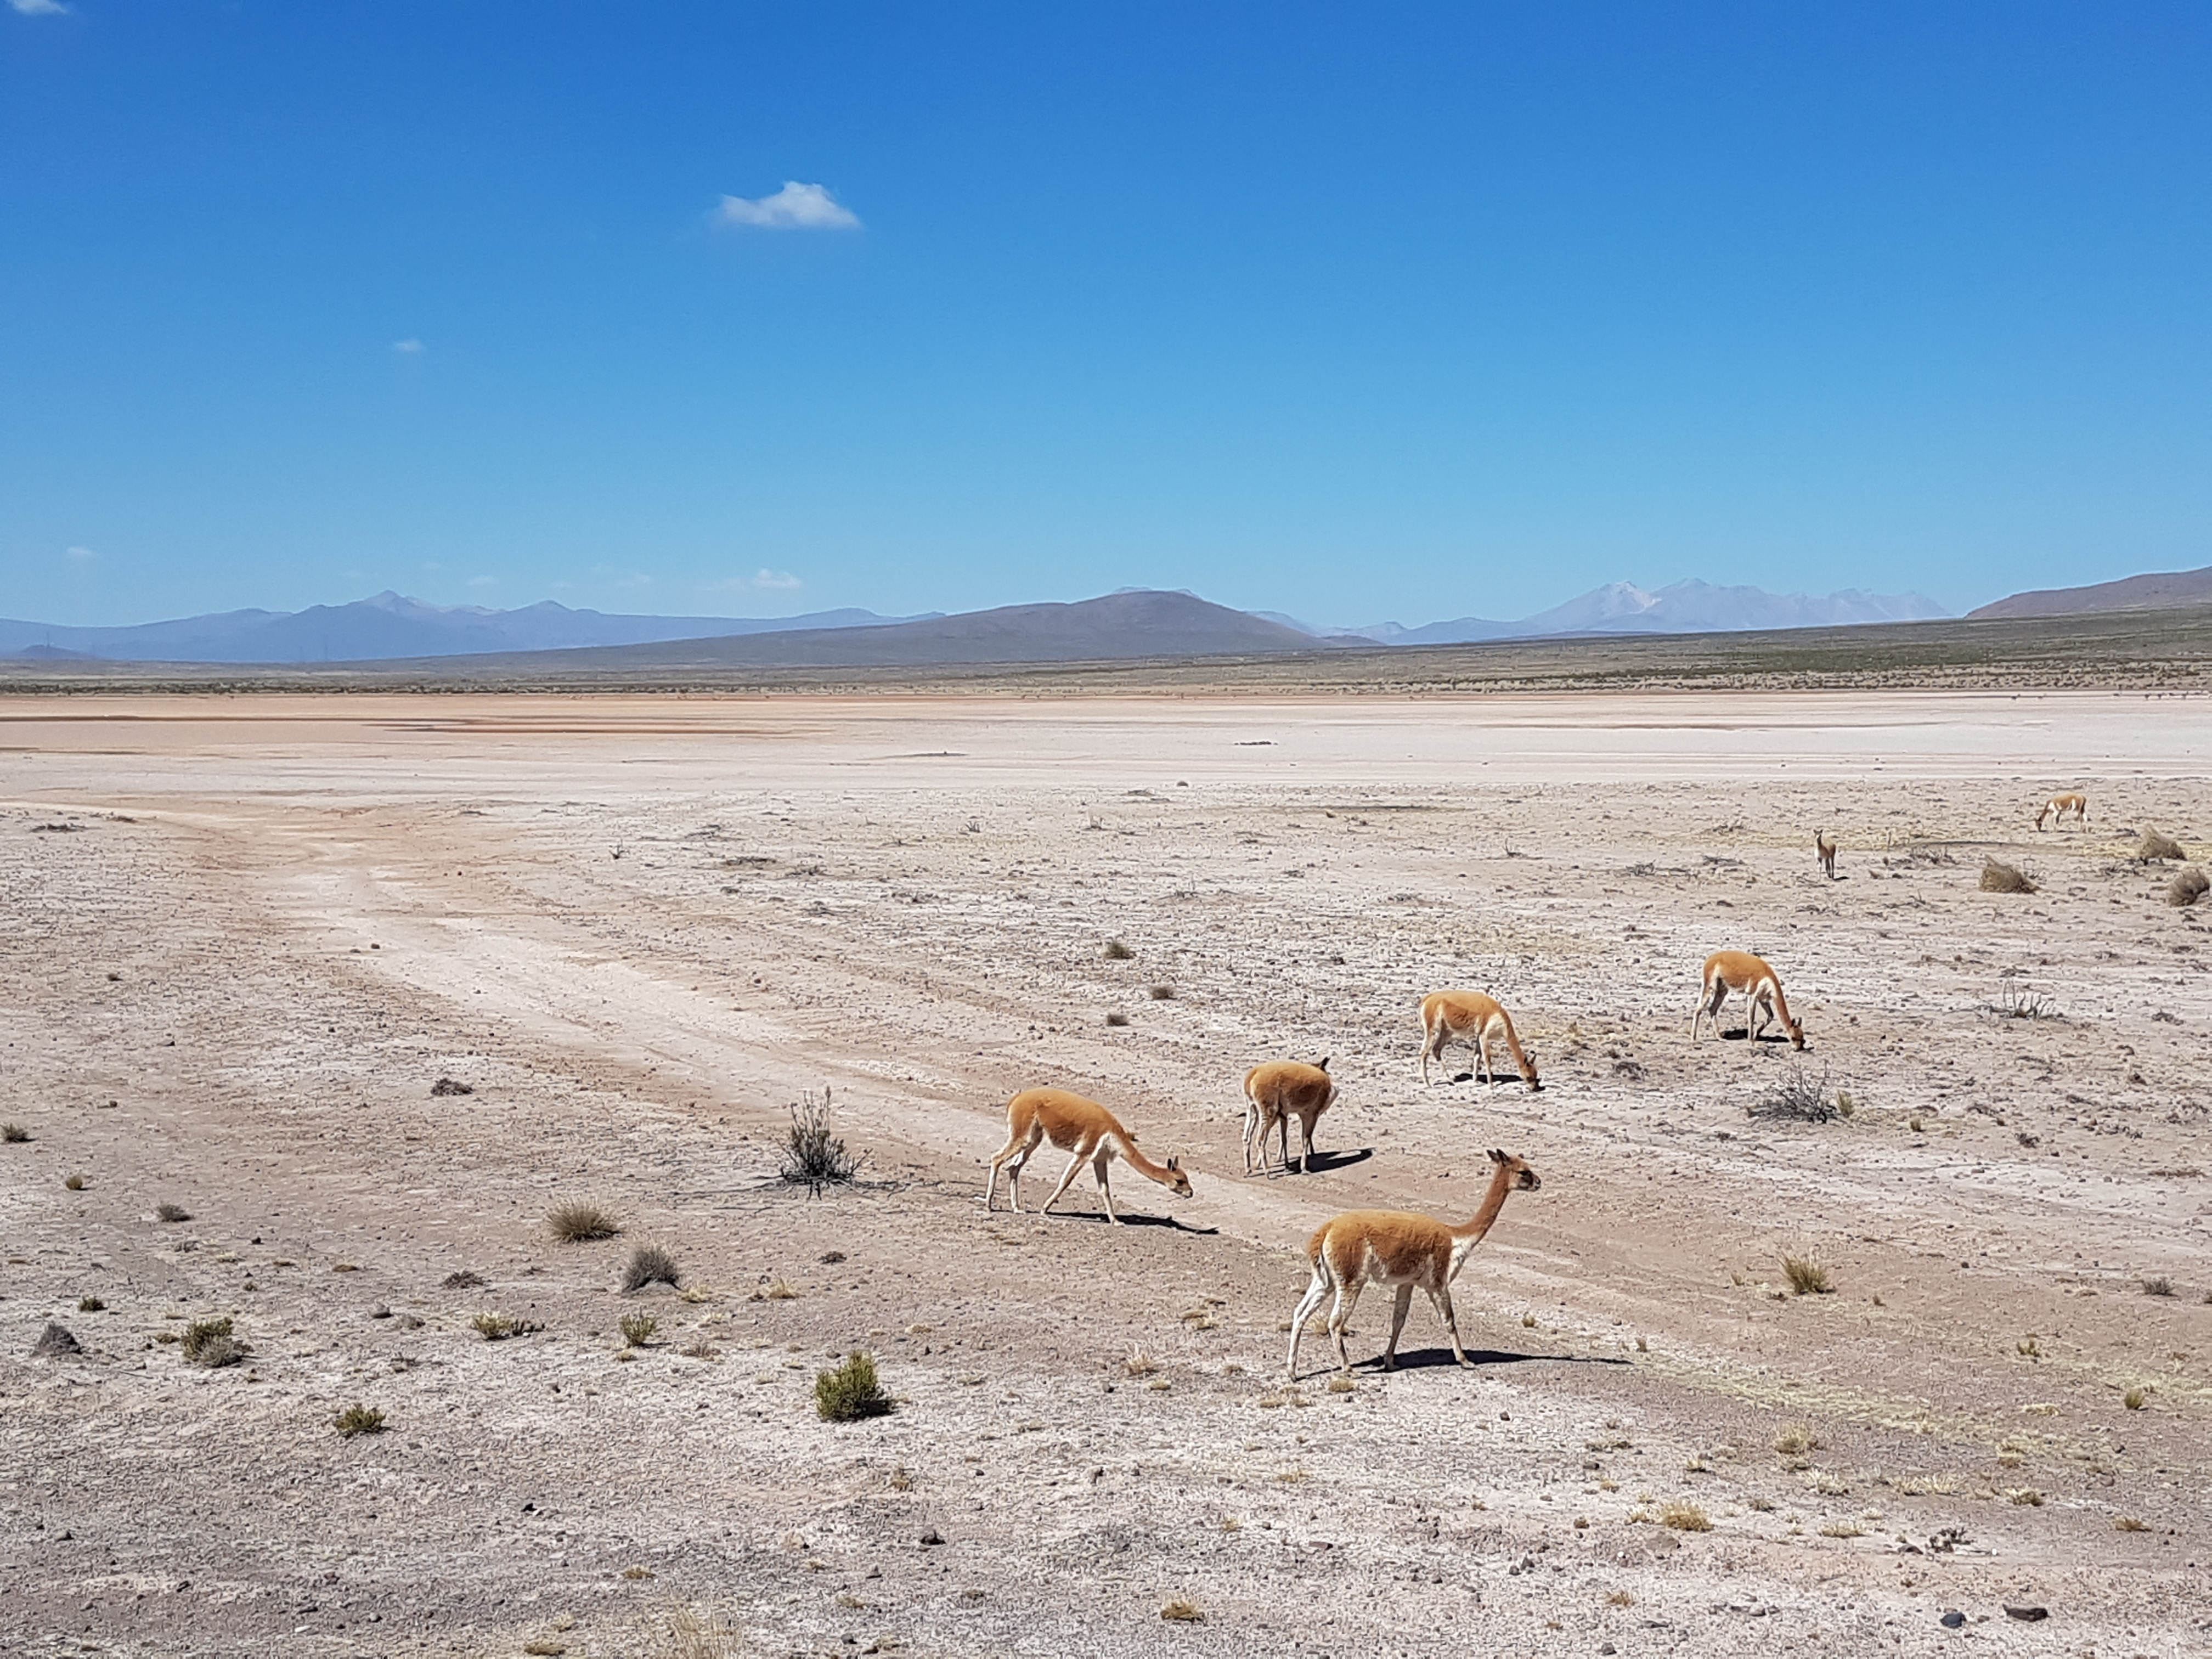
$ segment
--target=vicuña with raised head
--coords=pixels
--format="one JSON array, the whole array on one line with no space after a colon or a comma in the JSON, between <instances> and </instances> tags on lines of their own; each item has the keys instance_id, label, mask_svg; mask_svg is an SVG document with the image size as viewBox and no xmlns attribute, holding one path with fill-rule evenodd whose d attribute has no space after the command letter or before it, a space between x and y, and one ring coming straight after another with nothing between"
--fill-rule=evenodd
<instances>
[{"instance_id":1,"label":"vicu\u00f1a with raised head","mask_svg":"<svg viewBox=\"0 0 2212 1659\"><path fill-rule=\"evenodd\" d=\"M1396 1348L1415 1288L1426 1293L1449 1334L1455 1358L1462 1366L1470 1365L1457 1327L1449 1289L1469 1255L1494 1224L1510 1192L1538 1190L1540 1180L1527 1163L1500 1150L1491 1150L1492 1177L1481 1203L1469 1222L1456 1227L1415 1212L1378 1210L1350 1212L1327 1222L1313 1234L1306 1248L1313 1274L1292 1320L1287 1375L1296 1380L1300 1345L1309 1320L1333 1291L1334 1299L1327 1323L1341 1370L1350 1372L1344 1332L1361 1293L1369 1285L1382 1285L1395 1291L1390 1334L1382 1359L1384 1370L1395 1370Z\"/></svg>"},{"instance_id":2,"label":"vicu\u00f1a with raised head","mask_svg":"<svg viewBox=\"0 0 2212 1659\"><path fill-rule=\"evenodd\" d=\"M2036 815L2036 826L2039 832L2044 829L2046 818L2051 818L2062 824L2069 813L2073 815L2078 825L2086 823L2087 795L2080 793L2063 793L2051 797Z\"/></svg>"},{"instance_id":3,"label":"vicu\u00f1a with raised head","mask_svg":"<svg viewBox=\"0 0 2212 1659\"><path fill-rule=\"evenodd\" d=\"M1817 830L1815 835L1816 852L1827 878L1836 880L1836 865L1838 846L1835 837L1824 830Z\"/></svg>"},{"instance_id":4,"label":"vicu\u00f1a with raised head","mask_svg":"<svg viewBox=\"0 0 2212 1659\"><path fill-rule=\"evenodd\" d=\"M1109 1165L1117 1156L1139 1173L1185 1198L1193 1195L1192 1185L1175 1157L1158 1164L1139 1150L1135 1137L1103 1105L1065 1090L1040 1087L1017 1093L1008 1104L1009 1139L991 1161L986 1195L987 1213L994 1206L996 1182L1002 1167L1008 1167L1012 1208L1021 1213L1019 1197L1021 1173L1031 1153L1046 1139L1072 1156L1064 1176L1037 1212L1043 1213L1064 1194L1085 1163L1091 1164L1109 1222L1118 1224L1109 1181Z\"/></svg>"},{"instance_id":5,"label":"vicu\u00f1a with raised head","mask_svg":"<svg viewBox=\"0 0 2212 1659\"><path fill-rule=\"evenodd\" d=\"M1747 999L1747 1036L1754 1042L1770 1017L1778 1020L1793 1047L1801 1051L1807 1047L1802 1024L1791 1017L1776 971L1762 958L1743 951L1723 951L1708 957L1704 966L1701 994L1693 1017L1692 1036L1696 1039L1701 1020L1710 1016L1717 1037L1720 1033L1719 1012L1729 993L1741 993Z\"/></svg>"},{"instance_id":6,"label":"vicu\u00f1a with raised head","mask_svg":"<svg viewBox=\"0 0 2212 1659\"><path fill-rule=\"evenodd\" d=\"M1265 1143L1271 1130L1279 1133L1281 1165L1287 1174L1290 1165L1287 1140L1289 1122L1296 1117L1302 1128L1301 1174L1307 1171L1312 1153L1314 1127L1321 1116L1337 1097L1337 1086L1328 1071L1329 1058L1316 1066L1283 1060L1266 1062L1248 1071L1243 1085L1246 1100L1243 1133L1246 1176L1253 1175L1255 1148L1261 1174L1270 1169Z\"/></svg>"},{"instance_id":7,"label":"vicu\u00f1a with raised head","mask_svg":"<svg viewBox=\"0 0 2212 1659\"><path fill-rule=\"evenodd\" d=\"M1423 1082L1428 1082L1431 1060L1440 1061L1446 1045L1455 1041L1475 1047L1483 1079L1494 1086L1497 1080L1491 1066L1491 1044L1500 1042L1511 1053L1525 1086L1533 1091L1542 1087L1536 1067L1520 1043L1510 1015L1496 1000L1483 993L1469 990L1437 992L1424 999L1420 1010L1424 1032L1421 1062Z\"/></svg>"}]
</instances>

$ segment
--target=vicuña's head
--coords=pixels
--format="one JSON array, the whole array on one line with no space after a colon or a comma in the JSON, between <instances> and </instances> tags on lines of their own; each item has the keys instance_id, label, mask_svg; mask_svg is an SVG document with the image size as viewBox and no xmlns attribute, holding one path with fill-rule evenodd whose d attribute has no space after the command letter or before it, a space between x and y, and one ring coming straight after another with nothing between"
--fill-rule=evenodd
<instances>
[{"instance_id":1,"label":"vicu\u00f1a's head","mask_svg":"<svg viewBox=\"0 0 2212 1659\"><path fill-rule=\"evenodd\" d=\"M1534 1191L1540 1188L1540 1180L1535 1172L1522 1159L1498 1149L1491 1149L1488 1154L1490 1160L1508 1176L1511 1190Z\"/></svg>"},{"instance_id":2,"label":"vicu\u00f1a's head","mask_svg":"<svg viewBox=\"0 0 2212 1659\"><path fill-rule=\"evenodd\" d=\"M1793 1049L1802 1051L1806 1047L1806 1041L1802 1022L1794 1019L1784 1022Z\"/></svg>"},{"instance_id":3,"label":"vicu\u00f1a's head","mask_svg":"<svg viewBox=\"0 0 2212 1659\"><path fill-rule=\"evenodd\" d=\"M1540 1091L1543 1086L1537 1067L1533 1060L1524 1057L1521 1062L1521 1071L1525 1087L1531 1091Z\"/></svg>"},{"instance_id":4,"label":"vicu\u00f1a's head","mask_svg":"<svg viewBox=\"0 0 2212 1659\"><path fill-rule=\"evenodd\" d=\"M1167 1185L1177 1196L1188 1198L1193 1195L1193 1188L1188 1176L1181 1169L1178 1158L1170 1157L1166 1159L1164 1166L1169 1176Z\"/></svg>"}]
</instances>

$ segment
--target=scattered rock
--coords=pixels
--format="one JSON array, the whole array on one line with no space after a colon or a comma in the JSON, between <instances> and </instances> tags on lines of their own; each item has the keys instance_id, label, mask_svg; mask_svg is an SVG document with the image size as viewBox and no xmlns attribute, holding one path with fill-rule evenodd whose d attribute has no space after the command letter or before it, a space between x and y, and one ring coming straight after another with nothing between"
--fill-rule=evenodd
<instances>
[{"instance_id":1,"label":"scattered rock","mask_svg":"<svg viewBox=\"0 0 2212 1659\"><path fill-rule=\"evenodd\" d=\"M481 1287L489 1282L481 1275L471 1270L463 1269L448 1275L442 1282L443 1289L464 1289Z\"/></svg>"},{"instance_id":2,"label":"scattered rock","mask_svg":"<svg viewBox=\"0 0 2212 1659\"><path fill-rule=\"evenodd\" d=\"M1941 1616L1939 1622L1944 1628L1954 1630L1962 1628L1966 1621L1966 1616L1961 1610L1951 1610L1946 1612Z\"/></svg>"},{"instance_id":3,"label":"scattered rock","mask_svg":"<svg viewBox=\"0 0 2212 1659\"><path fill-rule=\"evenodd\" d=\"M921 1534L918 1542L926 1547L942 1546L945 1541L937 1528L932 1528Z\"/></svg>"},{"instance_id":4,"label":"scattered rock","mask_svg":"<svg viewBox=\"0 0 2212 1659\"><path fill-rule=\"evenodd\" d=\"M473 1095L473 1086L442 1075L431 1087L430 1093L433 1097L458 1097Z\"/></svg>"},{"instance_id":5,"label":"scattered rock","mask_svg":"<svg viewBox=\"0 0 2212 1659\"><path fill-rule=\"evenodd\" d=\"M2049 1618L2048 1609L2041 1606L2016 1606L2008 1604L2004 1606L2003 1611L2008 1618L2025 1622L2039 1622Z\"/></svg>"},{"instance_id":6,"label":"scattered rock","mask_svg":"<svg viewBox=\"0 0 2212 1659\"><path fill-rule=\"evenodd\" d=\"M71 1332L58 1323L49 1322L30 1351L33 1357L57 1358L76 1354L82 1352L81 1345Z\"/></svg>"}]
</instances>

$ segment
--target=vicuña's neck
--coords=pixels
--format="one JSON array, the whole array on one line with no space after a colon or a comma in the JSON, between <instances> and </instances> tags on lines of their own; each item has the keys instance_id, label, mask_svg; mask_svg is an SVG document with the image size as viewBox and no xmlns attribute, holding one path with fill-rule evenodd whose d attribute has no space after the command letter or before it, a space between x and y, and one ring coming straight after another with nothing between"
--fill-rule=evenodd
<instances>
[{"instance_id":1,"label":"vicu\u00f1a's neck","mask_svg":"<svg viewBox=\"0 0 2212 1659\"><path fill-rule=\"evenodd\" d=\"M1488 1188L1474 1217L1465 1224L1450 1230L1454 1238L1471 1243L1480 1240L1497 1219L1511 1185L1511 1176L1507 1166L1499 1165L1494 1171Z\"/></svg>"},{"instance_id":2,"label":"vicu\u00f1a's neck","mask_svg":"<svg viewBox=\"0 0 2212 1659\"><path fill-rule=\"evenodd\" d=\"M1144 1154L1133 1139L1125 1134L1118 1139L1124 1162L1139 1173L1158 1182L1171 1184L1171 1173L1165 1165L1155 1162Z\"/></svg>"}]
</instances>

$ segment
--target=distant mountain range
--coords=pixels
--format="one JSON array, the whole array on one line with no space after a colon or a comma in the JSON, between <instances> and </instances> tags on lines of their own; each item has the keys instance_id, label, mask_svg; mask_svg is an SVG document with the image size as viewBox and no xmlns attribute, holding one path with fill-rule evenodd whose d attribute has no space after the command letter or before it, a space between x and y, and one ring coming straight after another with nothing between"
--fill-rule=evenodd
<instances>
[{"instance_id":1,"label":"distant mountain range","mask_svg":"<svg viewBox=\"0 0 2212 1659\"><path fill-rule=\"evenodd\" d=\"M516 610L434 606L388 591L364 600L291 612L246 610L127 627L88 628L0 619L0 654L29 659L235 663L335 662L537 651L793 630L879 626L914 620L849 608L774 619L624 615L574 609L550 601Z\"/></svg>"},{"instance_id":2,"label":"distant mountain range","mask_svg":"<svg viewBox=\"0 0 2212 1659\"><path fill-rule=\"evenodd\" d=\"M1133 590L1074 603L1020 605L868 627L795 630L561 652L557 656L506 657L487 665L516 668L663 672L734 667L885 667L1122 660L1285 653L1331 649L1334 644L1249 613L1213 604L1185 592Z\"/></svg>"},{"instance_id":3,"label":"distant mountain range","mask_svg":"<svg viewBox=\"0 0 2212 1659\"><path fill-rule=\"evenodd\" d=\"M1182 593L1130 590L1078 604L1017 605L969 613L895 617L850 608L780 618L635 616L573 609L550 601L516 610L434 606L389 592L366 599L289 613L246 610L128 627L92 628L0 620L0 656L19 659L286 664L426 660L444 658L619 653L623 663L840 666L1133 659L1309 651L1352 646L1416 646L1607 635L1738 632L1936 619L1952 613L1920 594L1883 596L1849 589L1820 597L1686 580L1651 591L1617 581L1516 622L1470 617L1409 628L1392 621L1342 629L1319 628L1280 613L1238 611ZM1969 613L1972 618L2053 616L2084 611L2212 603L2212 568L2015 596Z\"/></svg>"},{"instance_id":4,"label":"distant mountain range","mask_svg":"<svg viewBox=\"0 0 2212 1659\"><path fill-rule=\"evenodd\" d=\"M2212 566L2188 572L2146 574L2105 583L2077 587L2021 592L1968 612L1968 619L2032 617L2212 604Z\"/></svg>"},{"instance_id":5,"label":"distant mountain range","mask_svg":"<svg viewBox=\"0 0 2212 1659\"><path fill-rule=\"evenodd\" d=\"M1514 622L1469 617L1409 628L1391 621L1346 629L1316 629L1269 612L1270 617L1316 635L1332 637L1349 634L1390 645L1447 644L1583 635L1726 632L1936 619L1954 613L1921 595L1882 596L1847 589L1822 598L1802 594L1776 595L1751 586L1720 586L1692 579L1649 592L1626 581L1605 585L1559 606Z\"/></svg>"}]
</instances>

